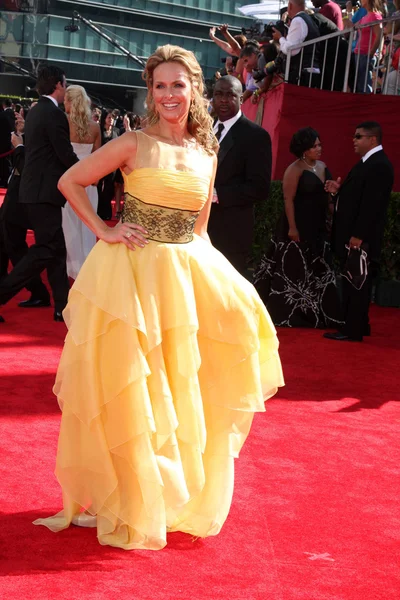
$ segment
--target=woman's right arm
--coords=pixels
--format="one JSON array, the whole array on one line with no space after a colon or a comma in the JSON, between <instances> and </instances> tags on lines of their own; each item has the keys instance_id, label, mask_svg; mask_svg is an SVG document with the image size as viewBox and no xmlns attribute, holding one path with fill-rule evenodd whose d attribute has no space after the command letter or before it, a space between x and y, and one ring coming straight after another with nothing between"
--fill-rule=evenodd
<instances>
[{"instance_id":1,"label":"woman's right arm","mask_svg":"<svg viewBox=\"0 0 400 600\"><path fill-rule=\"evenodd\" d=\"M118 223L115 227L111 228L99 217L93 209L84 189L118 168L126 166L131 169L134 163L137 149L136 133L131 133L111 141L95 152L73 166L61 177L58 183L58 188L80 218L95 234L98 238L109 243L116 243L121 242L134 251L135 246L143 247L147 242L145 236L147 232L141 226L130 223Z\"/></svg>"},{"instance_id":2,"label":"woman's right arm","mask_svg":"<svg viewBox=\"0 0 400 600\"><path fill-rule=\"evenodd\" d=\"M285 212L288 220L289 228L288 236L292 241L299 242L300 238L295 219L294 199L296 195L299 179L301 172L294 163L286 169L283 179L283 189Z\"/></svg>"},{"instance_id":3,"label":"woman's right arm","mask_svg":"<svg viewBox=\"0 0 400 600\"><path fill-rule=\"evenodd\" d=\"M240 45L237 41L230 33L228 29L228 25L223 25L219 27L219 29L224 37L231 48L231 53L235 56L239 57L242 49Z\"/></svg>"},{"instance_id":4,"label":"woman's right arm","mask_svg":"<svg viewBox=\"0 0 400 600\"><path fill-rule=\"evenodd\" d=\"M234 55L234 52L232 48L228 42L219 39L215 36L216 28L212 27L209 32L209 35L212 41L228 54L233 55Z\"/></svg>"}]
</instances>

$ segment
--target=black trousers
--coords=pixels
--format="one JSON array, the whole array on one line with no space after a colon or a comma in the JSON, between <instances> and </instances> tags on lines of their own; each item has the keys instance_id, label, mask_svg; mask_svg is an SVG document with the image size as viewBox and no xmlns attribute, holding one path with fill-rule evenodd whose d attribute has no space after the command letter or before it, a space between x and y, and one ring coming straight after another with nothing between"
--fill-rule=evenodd
<instances>
[{"instance_id":1,"label":"black trousers","mask_svg":"<svg viewBox=\"0 0 400 600\"><path fill-rule=\"evenodd\" d=\"M247 264L248 254L246 253L233 252L225 251L221 251L227 259L241 275L248 279L250 278L249 273L247 269Z\"/></svg>"},{"instance_id":2,"label":"black trousers","mask_svg":"<svg viewBox=\"0 0 400 600\"><path fill-rule=\"evenodd\" d=\"M6 248L5 241L5 237L4 235L1 220L0 222L0 280L7 275L8 271L9 257Z\"/></svg>"},{"instance_id":3,"label":"black trousers","mask_svg":"<svg viewBox=\"0 0 400 600\"><path fill-rule=\"evenodd\" d=\"M60 313L66 305L69 291L69 284L66 267L66 249L64 236L62 228L62 216L61 207L44 203L42 204L26 204L24 208L29 222L34 232L35 238L35 244L30 247L8 276L0 280L0 305L6 303L23 288L30 284L32 278L39 275L46 268L53 296L55 310Z\"/></svg>"},{"instance_id":4,"label":"black trousers","mask_svg":"<svg viewBox=\"0 0 400 600\"><path fill-rule=\"evenodd\" d=\"M344 277L342 277L342 294L343 318L345 323L341 330L345 334L353 339L362 340L364 335L368 334L369 328L369 308L371 300L372 286L373 275L369 273L363 287L359 290L353 287L349 281Z\"/></svg>"},{"instance_id":5,"label":"black trousers","mask_svg":"<svg viewBox=\"0 0 400 600\"><path fill-rule=\"evenodd\" d=\"M3 239L4 249L7 256L7 261L10 260L14 268L24 257L27 253L29 249L26 239L27 231L27 227L10 222L9 223L6 217L1 224L2 225L0 234ZM48 291L41 278L40 275L35 275L25 286L26 288L31 294L34 299L48 300L49 295ZM7 274L7 272L2 274L3 276Z\"/></svg>"},{"instance_id":6,"label":"black trousers","mask_svg":"<svg viewBox=\"0 0 400 600\"><path fill-rule=\"evenodd\" d=\"M112 217L112 205L111 203L114 197L114 173L111 173L101 180L98 185L98 203L97 214L104 220L110 220Z\"/></svg>"}]
</instances>

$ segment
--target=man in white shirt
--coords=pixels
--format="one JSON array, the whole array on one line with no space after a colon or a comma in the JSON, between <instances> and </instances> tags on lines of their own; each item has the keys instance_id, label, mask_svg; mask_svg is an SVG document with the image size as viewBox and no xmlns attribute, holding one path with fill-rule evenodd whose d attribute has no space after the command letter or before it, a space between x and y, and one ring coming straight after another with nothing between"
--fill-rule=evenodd
<instances>
[{"instance_id":1,"label":"man in white shirt","mask_svg":"<svg viewBox=\"0 0 400 600\"><path fill-rule=\"evenodd\" d=\"M361 156L361 160L356 164L342 183L340 179L327 181L325 188L335 199L336 205L333 222L332 239L333 250L344 266L348 255L348 247L352 252L364 250L368 256L368 274L365 282L359 290L344 276L342 280L344 326L339 332L323 334L326 338L341 341L362 341L364 335L370 335L369 317L368 313L371 296L372 280L377 273L389 201L394 179L393 167L382 148L382 132L379 124L369 120L357 126L353 139L355 152Z\"/></svg>"},{"instance_id":2,"label":"man in white shirt","mask_svg":"<svg viewBox=\"0 0 400 600\"><path fill-rule=\"evenodd\" d=\"M305 46L301 56L301 49L292 49L295 45L318 38L320 35L318 27L310 15L305 12L305 0L289 0L288 7L288 14L291 21L289 29L286 38L282 36L281 32L274 28L273 39L279 43L281 51L286 55L291 51L289 83L297 84L300 76L300 85L308 85L311 73L320 74L318 50L316 47L314 53L314 45Z\"/></svg>"},{"instance_id":3,"label":"man in white shirt","mask_svg":"<svg viewBox=\"0 0 400 600\"><path fill-rule=\"evenodd\" d=\"M208 232L213 245L224 254L237 270L243 275L247 275L247 262L253 241L254 221L254 203L267 200L271 176L271 142L269 133L246 118L241 112L242 94L242 86L237 78L230 76L220 78L215 85L213 97L213 108L217 117L214 127L214 133L219 141L218 165L215 183L214 201L212 205L208 228Z\"/></svg>"}]
</instances>

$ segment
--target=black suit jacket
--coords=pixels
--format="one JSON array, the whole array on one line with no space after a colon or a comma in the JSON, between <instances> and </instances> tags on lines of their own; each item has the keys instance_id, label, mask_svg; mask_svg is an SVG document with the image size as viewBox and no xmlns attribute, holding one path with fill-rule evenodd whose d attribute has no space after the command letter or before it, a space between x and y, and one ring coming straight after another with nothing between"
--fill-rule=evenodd
<instances>
[{"instance_id":1,"label":"black suit jacket","mask_svg":"<svg viewBox=\"0 0 400 600\"><path fill-rule=\"evenodd\" d=\"M219 203L212 204L208 230L212 243L223 252L246 253L250 251L253 239L254 221L254 203L267 201L270 186L272 161L271 140L268 132L242 115L222 140L218 155L218 164L215 183Z\"/></svg>"},{"instance_id":2,"label":"black suit jacket","mask_svg":"<svg viewBox=\"0 0 400 600\"><path fill-rule=\"evenodd\" d=\"M5 110L4 108L4 113L8 119L10 126L10 130L12 133L15 129L15 113L13 109L11 108L6 108Z\"/></svg>"},{"instance_id":3,"label":"black suit jacket","mask_svg":"<svg viewBox=\"0 0 400 600\"><path fill-rule=\"evenodd\" d=\"M12 160L13 168L7 191L2 208L1 219L14 224L25 228L29 228L29 224L25 213L24 206L19 203L19 195L20 183L25 161L25 147L22 145L16 148L12 155Z\"/></svg>"},{"instance_id":4,"label":"black suit jacket","mask_svg":"<svg viewBox=\"0 0 400 600\"><path fill-rule=\"evenodd\" d=\"M24 169L21 179L19 201L23 203L47 203L62 207L65 203L65 198L57 188L58 181L65 171L78 161L70 142L69 133L69 125L65 114L49 98L41 97L35 107L29 111L25 126L25 142L26 148Z\"/></svg>"},{"instance_id":5,"label":"black suit jacket","mask_svg":"<svg viewBox=\"0 0 400 600\"><path fill-rule=\"evenodd\" d=\"M0 154L8 152L11 148L11 135L12 129L10 123L10 121L7 116L6 111L0 111Z\"/></svg>"},{"instance_id":6,"label":"black suit jacket","mask_svg":"<svg viewBox=\"0 0 400 600\"><path fill-rule=\"evenodd\" d=\"M334 252L343 259L347 254L345 246L352 236L358 238L368 245L368 254L371 260L378 261L380 254L386 220L387 210L394 179L393 166L383 151L378 151L368 158L366 162L361 161L354 166L341 186L336 204L333 222L332 239Z\"/></svg>"}]
</instances>

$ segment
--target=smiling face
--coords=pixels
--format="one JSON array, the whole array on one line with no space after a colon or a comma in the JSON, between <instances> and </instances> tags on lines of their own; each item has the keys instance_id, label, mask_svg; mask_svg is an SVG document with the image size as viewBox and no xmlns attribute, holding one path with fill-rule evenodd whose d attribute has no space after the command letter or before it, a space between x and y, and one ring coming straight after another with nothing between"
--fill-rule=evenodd
<instances>
[{"instance_id":1,"label":"smiling face","mask_svg":"<svg viewBox=\"0 0 400 600\"><path fill-rule=\"evenodd\" d=\"M316 161L320 159L322 151L322 146L320 141L318 137L312 146L313 147L303 153L305 157L308 162L312 161Z\"/></svg>"},{"instance_id":2,"label":"smiling face","mask_svg":"<svg viewBox=\"0 0 400 600\"><path fill-rule=\"evenodd\" d=\"M183 65L177 62L164 62L155 68L153 74L153 81L152 92L155 108L161 119L173 123L186 122L188 117L191 102L193 95L191 82L187 71Z\"/></svg>"}]
</instances>

